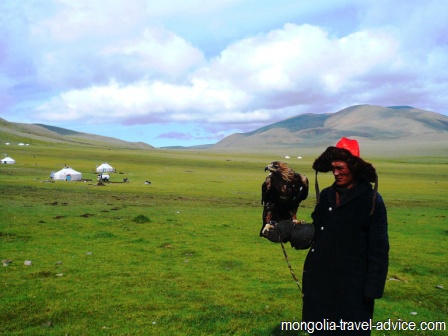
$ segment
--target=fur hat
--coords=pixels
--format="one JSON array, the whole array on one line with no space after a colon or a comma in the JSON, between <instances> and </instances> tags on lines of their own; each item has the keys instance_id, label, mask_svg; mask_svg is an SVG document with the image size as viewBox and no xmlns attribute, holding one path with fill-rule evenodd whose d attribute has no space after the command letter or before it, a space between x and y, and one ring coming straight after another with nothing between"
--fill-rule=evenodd
<instances>
[{"instance_id":1,"label":"fur hat","mask_svg":"<svg viewBox=\"0 0 448 336\"><path fill-rule=\"evenodd\" d=\"M332 170L332 165L330 164L334 161L342 161L346 162L348 167L356 180L360 181L365 180L371 183L374 183L374 200L371 213L372 215L378 186L378 177L375 169L372 164L368 163L355 154L359 153L359 147L356 142L355 150L351 150L343 148L340 141L336 147L332 146L328 147L314 162L312 167L316 172L316 180L315 184L317 203L319 203L319 196L320 196L317 176L318 172L328 172Z\"/></svg>"},{"instance_id":2,"label":"fur hat","mask_svg":"<svg viewBox=\"0 0 448 336\"><path fill-rule=\"evenodd\" d=\"M329 146L314 162L312 168L317 172L328 172L332 170L332 161L342 161L346 162L348 167L356 180L366 180L372 183L375 183L377 179L376 169L369 163L365 161L361 158L352 154L348 149Z\"/></svg>"}]
</instances>

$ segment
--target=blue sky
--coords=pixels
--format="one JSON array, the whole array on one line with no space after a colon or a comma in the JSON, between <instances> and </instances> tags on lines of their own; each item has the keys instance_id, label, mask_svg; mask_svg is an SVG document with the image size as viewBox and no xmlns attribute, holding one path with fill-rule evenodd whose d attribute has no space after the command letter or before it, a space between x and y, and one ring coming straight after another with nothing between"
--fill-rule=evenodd
<instances>
[{"instance_id":1,"label":"blue sky","mask_svg":"<svg viewBox=\"0 0 448 336\"><path fill-rule=\"evenodd\" d=\"M132 141L142 141L157 147L177 145L188 146L213 143L233 133L250 131L268 124L304 113L321 113L334 112L355 104L392 105L407 105L448 115L448 22L445 17L448 10L448 1L384 0L223 0L218 1L186 0L149 1L145 0L41 0L27 1L1 0L0 8L0 117L13 122L40 123Z\"/></svg>"}]
</instances>

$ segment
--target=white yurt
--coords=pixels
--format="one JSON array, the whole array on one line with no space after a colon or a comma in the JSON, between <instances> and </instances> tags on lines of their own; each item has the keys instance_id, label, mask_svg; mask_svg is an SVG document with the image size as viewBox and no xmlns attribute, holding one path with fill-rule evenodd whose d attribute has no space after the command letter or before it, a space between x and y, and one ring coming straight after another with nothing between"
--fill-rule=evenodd
<instances>
[{"instance_id":1,"label":"white yurt","mask_svg":"<svg viewBox=\"0 0 448 336\"><path fill-rule=\"evenodd\" d=\"M102 164L96 168L96 172L99 173L101 173L114 172L115 170L112 166L107 163L104 163Z\"/></svg>"},{"instance_id":2,"label":"white yurt","mask_svg":"<svg viewBox=\"0 0 448 336\"><path fill-rule=\"evenodd\" d=\"M15 164L16 162L15 160L10 157L5 157L5 158L1 160L1 164Z\"/></svg>"},{"instance_id":3,"label":"white yurt","mask_svg":"<svg viewBox=\"0 0 448 336\"><path fill-rule=\"evenodd\" d=\"M82 179L82 174L69 167L65 167L59 171L54 173L52 178L55 180L77 181L78 181Z\"/></svg>"}]
</instances>

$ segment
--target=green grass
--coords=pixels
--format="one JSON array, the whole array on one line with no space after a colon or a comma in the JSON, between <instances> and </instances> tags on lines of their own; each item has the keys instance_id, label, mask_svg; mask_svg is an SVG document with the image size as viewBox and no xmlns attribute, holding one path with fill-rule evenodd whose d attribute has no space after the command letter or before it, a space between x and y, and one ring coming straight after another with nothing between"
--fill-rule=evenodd
<instances>
[{"instance_id":1,"label":"green grass","mask_svg":"<svg viewBox=\"0 0 448 336\"><path fill-rule=\"evenodd\" d=\"M0 258L14 261L8 266L0 268L0 335L274 335L281 321L301 321L301 298L284 260L280 246L258 237L261 215L260 194L265 165L278 157L260 154L250 155L193 151L156 150L150 151L61 146L53 144L35 143L25 148L3 148L18 164L0 166ZM448 180L447 160L443 157L414 157L372 161L380 174L380 190L388 208L391 249L389 275L384 298L376 302L375 320L445 321L448 313L447 250L448 229L446 215ZM50 172L61 169L66 163L94 182L47 182ZM104 186L96 186L95 166L107 161L118 170ZM295 272L300 277L306 252L287 248ZM313 185L312 159L291 161L293 168L307 175ZM315 203L314 193L311 187L310 195L299 212L299 217L309 219ZM321 189L332 181L330 174L318 174ZM416 335L416 332L385 332L372 335ZM418 335L442 335L442 332L426 332ZM24 260L32 260L32 266L24 266ZM126 176L130 183L121 183Z\"/></svg>"}]
</instances>

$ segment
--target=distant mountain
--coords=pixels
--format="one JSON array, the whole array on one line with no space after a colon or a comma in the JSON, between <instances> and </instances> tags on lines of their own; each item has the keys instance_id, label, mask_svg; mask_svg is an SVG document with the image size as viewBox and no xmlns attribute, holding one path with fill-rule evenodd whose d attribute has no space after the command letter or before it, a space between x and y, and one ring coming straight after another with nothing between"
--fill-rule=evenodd
<instances>
[{"instance_id":1,"label":"distant mountain","mask_svg":"<svg viewBox=\"0 0 448 336\"><path fill-rule=\"evenodd\" d=\"M385 107L370 105L356 105L334 113L316 114L303 114L245 133L239 133L228 136L214 145L212 149L263 148L311 148L333 145L343 136L356 139L369 148L373 149L390 151L392 149L400 150L435 146L439 148L445 146L448 150L448 116L433 112L426 111L407 106L397 106ZM395 148L388 148L391 144Z\"/></svg>"},{"instance_id":2,"label":"distant mountain","mask_svg":"<svg viewBox=\"0 0 448 336\"><path fill-rule=\"evenodd\" d=\"M86 146L114 147L121 148L141 149L154 147L142 142L127 142L119 139L80 132L58 127L41 124L30 124L9 122L0 118L0 141L5 142L20 142L25 143L36 142L59 143L68 143Z\"/></svg>"},{"instance_id":3,"label":"distant mountain","mask_svg":"<svg viewBox=\"0 0 448 336\"><path fill-rule=\"evenodd\" d=\"M281 148L286 150L282 153L294 151L301 154L307 152L315 154L327 146L334 145L342 136L357 139L360 143L363 153L385 155L398 155L409 154L430 155L434 153L448 155L448 116L407 106L397 106L385 107L370 105L356 105L334 113L316 114L304 114L271 124L246 133L236 133L225 138L215 144L189 147L176 146L164 147L179 150L216 150L264 152L278 152ZM36 142L77 144L81 146L91 146L139 149L150 149L155 147L142 142L128 142L114 138L79 132L63 128L41 124L30 124L9 122L0 118L0 142L18 142L29 143Z\"/></svg>"}]
</instances>

